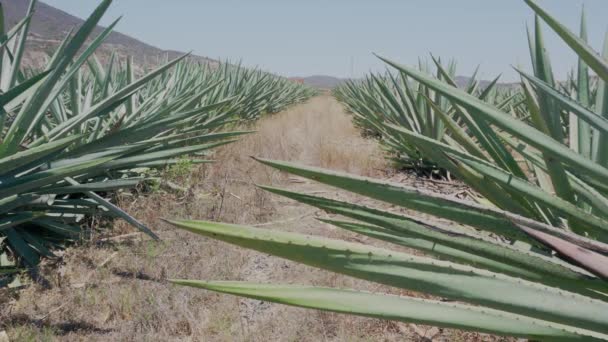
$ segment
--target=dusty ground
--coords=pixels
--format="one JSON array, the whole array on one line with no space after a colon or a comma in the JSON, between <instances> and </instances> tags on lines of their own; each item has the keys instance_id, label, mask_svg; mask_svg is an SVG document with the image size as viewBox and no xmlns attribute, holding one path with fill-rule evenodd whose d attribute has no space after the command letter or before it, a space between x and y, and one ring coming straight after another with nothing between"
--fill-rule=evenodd
<instances>
[{"instance_id":1,"label":"dusty ground","mask_svg":"<svg viewBox=\"0 0 608 342\"><path fill-rule=\"evenodd\" d=\"M97 237L85 245L67 250L61 259L44 267L52 287L44 289L36 285L17 292L0 293L5 302L0 301L0 332L5 329L11 341L171 341L412 341L496 340L490 336L306 310L169 285L163 279L178 278L298 283L362 289L395 293L393 289L311 268L175 230L162 222L161 217L207 219L315 234L383 245L374 241L347 233L319 222L314 217L327 217L326 213L264 192L253 187L255 183L271 185L369 204L377 203L277 172L254 162L249 155L300 162L363 175L387 178L452 194L461 194L467 189L460 185L449 185L417 179L403 174L389 175L380 149L375 141L362 139L338 103L328 96L320 96L280 114L263 119L253 127L258 132L216 152L217 164L192 167L176 167L165 174L172 182L189 190L182 192L163 187L144 197L121 196L121 206L155 229L162 239L159 243L150 241L122 223L116 223L108 237Z\"/></svg>"}]
</instances>

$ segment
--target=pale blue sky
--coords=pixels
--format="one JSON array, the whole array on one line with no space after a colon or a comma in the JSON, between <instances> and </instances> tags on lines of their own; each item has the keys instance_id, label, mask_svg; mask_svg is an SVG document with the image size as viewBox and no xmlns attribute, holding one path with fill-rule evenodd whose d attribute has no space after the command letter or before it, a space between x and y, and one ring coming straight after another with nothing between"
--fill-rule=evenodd
<instances>
[{"instance_id":1,"label":"pale blue sky","mask_svg":"<svg viewBox=\"0 0 608 342\"><path fill-rule=\"evenodd\" d=\"M520 0L330 0L310 0L306 1L286 0L207 0L115 0L103 23L106 24L120 15L124 16L117 30L161 48L188 51L214 58L237 60L242 59L245 65L255 66L287 76L305 76L315 74L323 74L341 77L360 76L370 70L380 71L385 67L370 53L374 52L406 64L415 64L419 56L427 57L429 53L444 57L454 57L458 62L458 75L469 75L477 64L481 64L482 77L487 78L503 72L503 80L515 80L515 74L509 65L529 66L525 27L526 23L532 24L531 10ZM540 4L570 28L578 32L580 13L583 3L586 9L590 43L599 51L608 25L608 0L539 0ZM575 64L575 58L547 27L545 35L556 72L561 79ZM45 0L49 4L82 18L91 12L97 2L92 0Z\"/></svg>"}]
</instances>

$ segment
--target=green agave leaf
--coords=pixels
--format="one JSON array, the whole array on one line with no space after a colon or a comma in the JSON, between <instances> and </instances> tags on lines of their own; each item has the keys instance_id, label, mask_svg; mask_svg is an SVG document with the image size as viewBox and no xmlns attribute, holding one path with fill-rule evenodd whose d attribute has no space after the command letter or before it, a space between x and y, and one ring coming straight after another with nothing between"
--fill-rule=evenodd
<instances>
[{"instance_id":1,"label":"green agave leaf","mask_svg":"<svg viewBox=\"0 0 608 342\"><path fill-rule=\"evenodd\" d=\"M0 276L8 275L16 273L20 272L19 271L19 269L13 268L0 268Z\"/></svg>"},{"instance_id":2,"label":"green agave leaf","mask_svg":"<svg viewBox=\"0 0 608 342\"><path fill-rule=\"evenodd\" d=\"M50 250L46 247L43 239L39 236L32 234L25 230L20 230L19 232L24 239L40 256L49 258L57 256Z\"/></svg>"},{"instance_id":3,"label":"green agave leaf","mask_svg":"<svg viewBox=\"0 0 608 342\"><path fill-rule=\"evenodd\" d=\"M3 231L3 233L7 238L10 245L30 268L36 268L40 258L38 252L27 243L19 232L13 228L9 228Z\"/></svg>"},{"instance_id":4,"label":"green agave leaf","mask_svg":"<svg viewBox=\"0 0 608 342\"><path fill-rule=\"evenodd\" d=\"M41 81L44 80L51 70L47 70L40 73L22 82L18 85L10 89L4 93L0 95L0 105L3 106L8 103L14 100L21 95L32 88L40 84Z\"/></svg>"},{"instance_id":5,"label":"green agave leaf","mask_svg":"<svg viewBox=\"0 0 608 342\"><path fill-rule=\"evenodd\" d=\"M55 168L8 180L0 188L0 197L7 196L17 193L24 193L39 188L43 186L52 184L66 177L78 175L88 170L91 170L104 164L113 159L112 157L108 158L101 158L96 160Z\"/></svg>"},{"instance_id":6,"label":"green agave leaf","mask_svg":"<svg viewBox=\"0 0 608 342\"><path fill-rule=\"evenodd\" d=\"M537 187L525 180L515 177L511 174L485 163L468 158L464 158L460 156L454 155L452 157L468 165L477 171L507 187L517 190L527 197L532 198L560 213L570 219L574 218L580 220L574 222L584 222L585 226L580 229L589 229L588 233L603 241L608 241L608 222L601 218L591 215L572 204L548 193Z\"/></svg>"},{"instance_id":7,"label":"green agave leaf","mask_svg":"<svg viewBox=\"0 0 608 342\"><path fill-rule=\"evenodd\" d=\"M577 192L578 195L583 196L588 203L596 209L595 214L606 219L608 216L608 198L602 194L594 187L585 182L571 173L568 173L573 189ZM505 135L500 137L515 150L524 156L528 161L532 163L536 170L547 171L546 165L542 159L534 152L528 150L526 146ZM542 187L544 191L548 190Z\"/></svg>"},{"instance_id":8,"label":"green agave leaf","mask_svg":"<svg viewBox=\"0 0 608 342\"><path fill-rule=\"evenodd\" d=\"M608 289L601 279L588 277L592 274L549 255L533 252L528 248L517 248L465 229L458 229L454 227L435 224L431 225L412 217L400 215L343 202L271 188L261 187L266 190L330 212L371 224L378 228L374 230L369 226L353 228L353 223L347 226L339 225L343 228L387 241L418 250L441 259L533 281L600 299L605 299ZM581 261L591 266L594 274L603 274L602 269L596 266L602 265L601 258L596 257ZM580 254L591 256L592 252L585 250ZM542 239L543 243L548 243L547 239ZM555 244L547 244L553 248Z\"/></svg>"},{"instance_id":9,"label":"green agave leaf","mask_svg":"<svg viewBox=\"0 0 608 342\"><path fill-rule=\"evenodd\" d=\"M190 146L190 145L206 143L210 141L219 140L250 134L256 131L234 131L232 132L206 133L199 135L193 135L193 133L187 133L150 140L158 144L157 146L147 151L165 149L169 147L182 146Z\"/></svg>"},{"instance_id":10,"label":"green agave leaf","mask_svg":"<svg viewBox=\"0 0 608 342\"><path fill-rule=\"evenodd\" d=\"M360 177L318 168L302 166L292 163L254 158L265 165L303 177L386 202L441 217L477 227L489 226L507 235L511 232L517 232L510 221L490 213L477 212L471 209L467 204L422 190L389 183L370 178Z\"/></svg>"},{"instance_id":11,"label":"green agave leaf","mask_svg":"<svg viewBox=\"0 0 608 342\"><path fill-rule=\"evenodd\" d=\"M452 134L452 137L466 149L466 151L479 158L486 159L486 158L483 152L468 134L446 113L445 113L431 100L427 98L427 101L430 106L433 107L434 111L444 123L447 128L449 129Z\"/></svg>"},{"instance_id":12,"label":"green agave leaf","mask_svg":"<svg viewBox=\"0 0 608 342\"><path fill-rule=\"evenodd\" d=\"M595 132L593 139L594 144L593 155L593 159L603 166L608 166L608 134L599 134L599 132ZM596 112L604 118L608 118L608 87L607 85L608 81L603 80L599 80L598 83L596 95ZM605 36L602 56L604 59L608 59L608 31Z\"/></svg>"},{"instance_id":13,"label":"green agave leaf","mask_svg":"<svg viewBox=\"0 0 608 342\"><path fill-rule=\"evenodd\" d=\"M32 212L21 212L16 214L10 215L3 215L0 219L0 232L7 229L18 225L32 220L42 215L41 214Z\"/></svg>"},{"instance_id":14,"label":"green agave leaf","mask_svg":"<svg viewBox=\"0 0 608 342\"><path fill-rule=\"evenodd\" d=\"M0 213L4 214L5 213L26 204L31 202L38 197L33 194L17 194L9 196L0 199Z\"/></svg>"},{"instance_id":15,"label":"green agave leaf","mask_svg":"<svg viewBox=\"0 0 608 342\"><path fill-rule=\"evenodd\" d=\"M377 180L318 168L302 166L297 164L285 162L254 158L264 164L283 171L355 193L389 203L425 213L482 229L494 229L508 236L510 232L515 233L519 230L514 223L519 223L528 227L540 230L581 246L608 255L608 246L601 242L585 238L558 228L553 227L507 212L435 194L419 189Z\"/></svg>"},{"instance_id":16,"label":"green agave leaf","mask_svg":"<svg viewBox=\"0 0 608 342\"><path fill-rule=\"evenodd\" d=\"M595 51L581 38L574 34L548 13L533 0L524 0L528 6L550 26L574 51L591 69L595 71L600 78L608 81L608 62L604 59Z\"/></svg>"},{"instance_id":17,"label":"green agave leaf","mask_svg":"<svg viewBox=\"0 0 608 342\"><path fill-rule=\"evenodd\" d=\"M216 162L212 160L194 159L165 159L156 161L148 162L141 162L133 165L134 168L160 168L177 164L182 163L186 161L193 164L203 164L212 163Z\"/></svg>"},{"instance_id":18,"label":"green agave leaf","mask_svg":"<svg viewBox=\"0 0 608 342\"><path fill-rule=\"evenodd\" d=\"M52 101L54 101L65 88L73 79L74 75L80 71L84 63L88 60L107 38L112 32L115 26L117 25L121 18L119 17L102 31L86 48L83 53L79 56L69 68L55 87L53 92L48 96L44 104L42 105L41 112L44 112L46 108L48 108Z\"/></svg>"},{"instance_id":19,"label":"green agave leaf","mask_svg":"<svg viewBox=\"0 0 608 342\"><path fill-rule=\"evenodd\" d=\"M9 31L5 33L4 21L4 15L2 15L3 19L2 20L2 24L0 30L2 31L0 35L0 43L1 41L0 49L4 49L18 33L20 33L25 24L32 20L33 13L26 14L26 16L13 26ZM4 59L0 58L0 62ZM0 9L1 11L1 6Z\"/></svg>"},{"instance_id":20,"label":"green agave leaf","mask_svg":"<svg viewBox=\"0 0 608 342\"><path fill-rule=\"evenodd\" d=\"M36 192L39 194L71 194L88 192L93 191L102 192L106 192L114 190L132 188L137 186L142 181L141 177L136 179L121 179L107 180L83 184L45 188Z\"/></svg>"},{"instance_id":21,"label":"green agave leaf","mask_svg":"<svg viewBox=\"0 0 608 342\"><path fill-rule=\"evenodd\" d=\"M560 93L546 83L531 75L529 75L522 71L516 68L518 72L532 83L539 89L553 99L557 101L565 108L566 108L586 122L603 133L608 133L608 120L600 116L576 102L572 99Z\"/></svg>"},{"instance_id":22,"label":"green agave leaf","mask_svg":"<svg viewBox=\"0 0 608 342\"><path fill-rule=\"evenodd\" d=\"M27 19L20 30L19 35L17 38L13 60L13 65L9 72L9 81L8 86L11 87L16 83L17 79L20 69L21 63L25 48L25 45L29 31L29 27L31 20ZM34 7L36 4L37 0L31 0L26 13L26 17L31 17L34 11Z\"/></svg>"},{"instance_id":23,"label":"green agave leaf","mask_svg":"<svg viewBox=\"0 0 608 342\"><path fill-rule=\"evenodd\" d=\"M99 21L113 0L103 0L94 11L92 15L86 20L77 32L69 41L62 52L62 54L53 65L53 69L44 82L36 91L35 95L31 96L15 118L4 138L3 142L0 146L0 157L16 150L19 145L28 132L30 132L36 122L35 118L39 110L68 65L72 62L72 59L80 49Z\"/></svg>"},{"instance_id":24,"label":"green agave leaf","mask_svg":"<svg viewBox=\"0 0 608 342\"><path fill-rule=\"evenodd\" d=\"M172 279L171 282L178 285L193 287L294 306L405 322L476 331L501 335L551 341L602 340L608 336L581 330L574 330L570 327L495 310L432 300L372 293L350 290L298 285L267 284L227 281L204 281Z\"/></svg>"},{"instance_id":25,"label":"green agave leaf","mask_svg":"<svg viewBox=\"0 0 608 342\"><path fill-rule=\"evenodd\" d=\"M111 203L95 193L91 191L88 191L84 193L94 201L106 209L112 214L116 216L121 218L130 224L146 234L155 240L159 240L159 237L149 228L144 224L115 205ZM74 186L81 186L77 181L69 177L65 177L67 181Z\"/></svg>"},{"instance_id":26,"label":"green agave leaf","mask_svg":"<svg viewBox=\"0 0 608 342\"><path fill-rule=\"evenodd\" d=\"M0 175L8 173L23 166L45 157L70 145L82 137L78 135L75 135L33 148L22 151L0 159Z\"/></svg>"},{"instance_id":27,"label":"green agave leaf","mask_svg":"<svg viewBox=\"0 0 608 342\"><path fill-rule=\"evenodd\" d=\"M499 274L460 265L369 246L330 239L286 232L200 221L167 221L173 225L198 234L323 269L383 284L466 302L584 329L594 330L605 334L608 330L608 303L576 294Z\"/></svg>"},{"instance_id":28,"label":"green agave leaf","mask_svg":"<svg viewBox=\"0 0 608 342\"><path fill-rule=\"evenodd\" d=\"M174 157L207 150L237 141L238 140L225 140L219 142L183 147L174 148L158 151L154 151L147 153L145 152L135 156L116 159L105 164L104 167L108 169L124 169L138 164L152 162L165 159L169 159Z\"/></svg>"},{"instance_id":29,"label":"green agave leaf","mask_svg":"<svg viewBox=\"0 0 608 342\"><path fill-rule=\"evenodd\" d=\"M577 82L577 100L585 107L590 107L590 99L591 93L588 67L580 57L578 61ZM578 131L577 133L579 152L588 158L591 158L592 143L591 138L591 130L588 123L580 119L578 119L576 123L578 126ZM581 14L580 33L580 38L587 43L587 34L585 14L584 7Z\"/></svg>"},{"instance_id":30,"label":"green agave leaf","mask_svg":"<svg viewBox=\"0 0 608 342\"><path fill-rule=\"evenodd\" d=\"M42 217L32 220L31 223L48 230L66 237L69 239L75 239L79 237L82 233L81 229L77 226L73 226L63 223L51 218Z\"/></svg>"}]
</instances>

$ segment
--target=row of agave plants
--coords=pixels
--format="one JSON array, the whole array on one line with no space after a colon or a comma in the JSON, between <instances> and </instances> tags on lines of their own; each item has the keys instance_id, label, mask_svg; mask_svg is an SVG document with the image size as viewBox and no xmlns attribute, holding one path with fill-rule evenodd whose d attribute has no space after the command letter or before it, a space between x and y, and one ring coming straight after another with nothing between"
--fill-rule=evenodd
<instances>
[{"instance_id":1,"label":"row of agave plants","mask_svg":"<svg viewBox=\"0 0 608 342\"><path fill-rule=\"evenodd\" d=\"M431 295L433 299L303 285L218 281L173 280L178 284L307 308L548 341L608 340L608 176L606 142L608 135L608 42L602 56L586 43L584 20L581 34L575 34L532 0L524 0L536 15L536 23L529 36L533 73L521 72L523 94L514 103L508 94L498 98L454 86L453 72L437 63L438 76L382 58L399 75L389 80L402 83L389 90L373 79L368 84L369 96L352 100L362 107L370 106L368 112L355 112L356 117L370 116L369 123L400 150L416 149L428 160L455 174L480 194L476 201L466 201L416 188L286 162L258 159L261 163L280 170L401 207L451 221L447 224L331 199L269 187L263 189L339 215L345 219L320 219L325 223L393 244L422 252L425 256L365 244L251 227L199 221L170 221L174 225L198 234L330 271L406 290ZM548 53L543 43L542 22L546 23L580 58L577 75L568 85L553 79ZM405 94L401 102L393 105L391 99L402 95L393 90L401 88ZM384 107L374 107L381 96L386 100ZM591 69L598 79L592 82Z\"/></svg>"},{"instance_id":2,"label":"row of agave plants","mask_svg":"<svg viewBox=\"0 0 608 342\"><path fill-rule=\"evenodd\" d=\"M450 144L455 138L449 133L451 125L459 125L468 118L463 114L458 113L459 108L454 106L445 98L430 88L402 73L395 74L387 71L383 74L371 74L360 80L349 80L332 91L334 97L340 101L353 116L353 121L365 136L377 137L397 167L422 171L436 171L440 167L406 139L400 139L385 127L388 122L433 139ZM522 108L523 94L514 87L498 87L499 76L487 84L477 81L478 68L466 83L458 84L456 78L456 62L451 60L447 65L442 64L441 60L431 56L434 66L419 61L418 70L427 73L434 73L436 78L453 86L458 86L468 93L501 109L510 109L519 116L523 115Z\"/></svg>"},{"instance_id":3,"label":"row of agave plants","mask_svg":"<svg viewBox=\"0 0 608 342\"><path fill-rule=\"evenodd\" d=\"M53 256L53 250L82 237L86 227L87 218L93 216L124 219L155 239L153 231L111 202L113 191L135 187L147 176L149 171L186 160L192 163L206 163L209 149L232 142L246 131L238 131L239 123L256 119L262 115L275 112L315 94L311 89L271 74L226 63L214 66L194 62L183 56L137 76L131 59L122 60L113 55L105 66L97 59L95 52L113 30L116 21L93 38L92 33L112 1L104 0L78 30L67 35L41 71L22 67L29 27L36 4L35 0L30 3L28 15L8 31L0 28L0 277L17 272L20 264L34 270L41 257Z\"/></svg>"}]
</instances>

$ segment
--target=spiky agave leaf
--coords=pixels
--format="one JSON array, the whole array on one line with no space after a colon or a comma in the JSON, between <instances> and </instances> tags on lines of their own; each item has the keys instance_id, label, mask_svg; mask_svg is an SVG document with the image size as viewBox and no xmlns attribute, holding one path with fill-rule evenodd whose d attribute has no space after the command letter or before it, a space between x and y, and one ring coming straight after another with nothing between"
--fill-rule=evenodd
<instances>
[{"instance_id":1,"label":"spiky agave leaf","mask_svg":"<svg viewBox=\"0 0 608 342\"><path fill-rule=\"evenodd\" d=\"M294 233L281 232L257 228L198 221L169 221L174 225L199 234L324 269L384 284L475 304L480 304L498 310L516 314L547 322L544 324L557 323L569 332L597 331L599 336L605 333L605 308L608 304L602 301L505 276L473 268L365 245ZM569 306L576 305L576 309Z\"/></svg>"}]
</instances>

